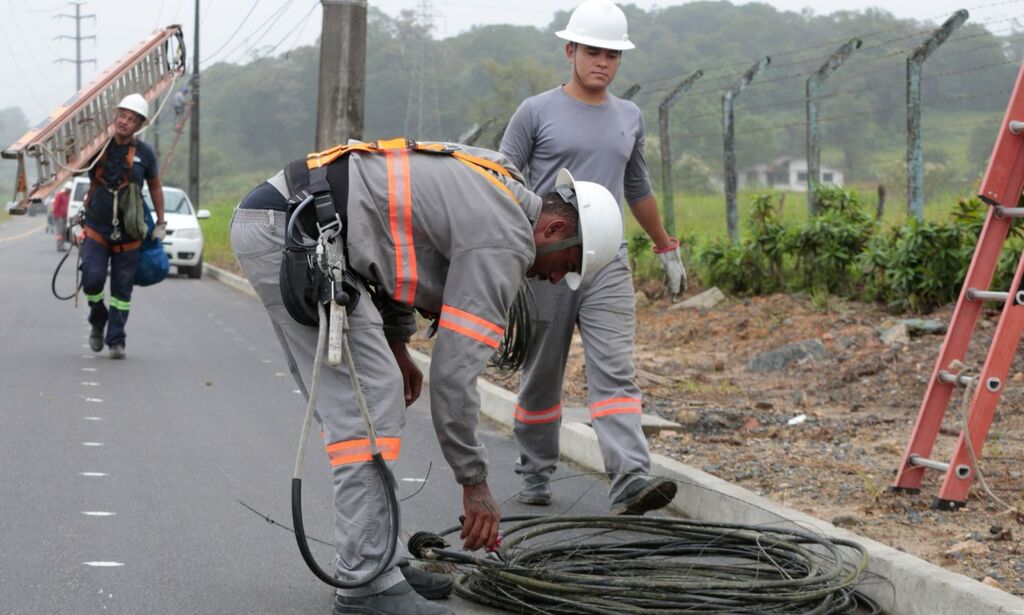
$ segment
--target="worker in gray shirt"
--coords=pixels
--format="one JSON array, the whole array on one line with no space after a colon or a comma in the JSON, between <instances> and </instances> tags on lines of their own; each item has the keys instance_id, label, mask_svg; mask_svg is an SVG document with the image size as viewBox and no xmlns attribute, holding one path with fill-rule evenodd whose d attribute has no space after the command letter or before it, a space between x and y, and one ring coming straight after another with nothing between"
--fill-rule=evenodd
<instances>
[{"instance_id":1,"label":"worker in gray shirt","mask_svg":"<svg viewBox=\"0 0 1024 615\"><path fill-rule=\"evenodd\" d=\"M493 353L506 341L507 313L527 275L551 285L565 279L575 288L590 268L599 269L615 257L622 231L620 213L612 195L598 184L576 181L564 170L544 197L528 192L518 171L496 152L451 144L417 143L396 139L371 143L355 143L312 154L257 186L241 202L230 224L232 249L268 313L299 389L308 395L320 341L317 327L301 321L291 306L304 302L308 291L281 274L290 199L305 193L302 177L313 187L314 170L325 172L329 192L338 216L344 220L344 246L351 294L363 297L351 302L346 336L383 462L393 463L399 456L406 409L418 396L423 378L405 347L415 328L414 308L435 318L436 334L431 363L430 404L434 428L446 460L463 491L463 548L496 547L500 512L487 484L488 462L476 430L481 400L475 384ZM338 587L333 614L446 615L452 610L423 600L445 593L431 576L402 564L400 552L388 560L388 502L373 465L368 431L358 410L360 403L346 363L321 370L316 409L334 482L336 578L350 587Z\"/></svg>"},{"instance_id":2,"label":"worker in gray shirt","mask_svg":"<svg viewBox=\"0 0 1024 615\"><path fill-rule=\"evenodd\" d=\"M559 427L562 413L561 396L566 361L574 328L578 326L584 346L590 415L611 481L609 496L611 514L641 514L667 505L676 494L675 482L647 477L651 466L649 449L641 428L642 401L632 360L635 332L634 288L624 239L616 259L584 280L578 293L563 286L532 284L538 314L537 339L526 361L515 408L514 434L520 452L514 469L524 477L519 502L547 506L552 500L549 479L559 458ZM574 10L566 28L556 34L566 41L565 54L572 68L569 82L525 100L511 118L499 148L517 167L528 170L532 190L543 193L551 189L560 168L568 168L576 177L605 186L620 205L625 198L636 220L651 238L666 275L669 293L676 299L686 287L686 274L679 256L678 241L667 234L661 222L644 159L644 119L637 105L608 93L624 50L635 48L628 38L625 14L608 0L587 0Z\"/></svg>"}]
</instances>

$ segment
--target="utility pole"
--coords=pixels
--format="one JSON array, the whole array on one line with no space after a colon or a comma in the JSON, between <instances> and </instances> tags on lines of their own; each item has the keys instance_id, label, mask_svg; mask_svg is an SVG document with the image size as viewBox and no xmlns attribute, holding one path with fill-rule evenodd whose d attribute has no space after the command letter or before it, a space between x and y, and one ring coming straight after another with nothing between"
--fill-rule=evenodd
<instances>
[{"instance_id":1,"label":"utility pole","mask_svg":"<svg viewBox=\"0 0 1024 615\"><path fill-rule=\"evenodd\" d=\"M924 194L923 196L924 168L923 145L921 131L921 109L922 97L921 80L922 66L925 60L959 28L969 17L968 11L961 8L909 55L906 61L907 109L907 183L908 213L919 220L923 219Z\"/></svg>"},{"instance_id":2,"label":"utility pole","mask_svg":"<svg viewBox=\"0 0 1024 615\"><path fill-rule=\"evenodd\" d=\"M95 67L96 63L96 58L83 60L81 54L81 41L87 39L97 40L95 35L86 36L82 36L81 31L81 20L91 18L95 25L96 14L81 15L81 8L82 2L71 2L75 7L75 15L63 14L59 14L54 17L59 18L65 17L75 19L75 36L61 35L54 37L56 40L63 39L70 39L75 41L76 49L75 59L59 58L54 63L70 62L76 64L76 92L80 91L82 86L82 73L81 68L82 64L91 62Z\"/></svg>"},{"instance_id":3,"label":"utility pole","mask_svg":"<svg viewBox=\"0 0 1024 615\"><path fill-rule=\"evenodd\" d=\"M410 25L414 32L404 38L411 43L411 77L406 109L405 134L411 138L441 140L441 130L436 78L432 59L434 55L428 47L433 29L433 10L429 0L420 0L416 13L416 22Z\"/></svg>"},{"instance_id":4,"label":"utility pole","mask_svg":"<svg viewBox=\"0 0 1024 615\"><path fill-rule=\"evenodd\" d=\"M367 0L321 0L323 7L322 32L320 46L319 87L317 105L316 147L318 151L339 144L345 144L350 139L361 139L363 135L367 16Z\"/></svg>"},{"instance_id":5,"label":"utility pole","mask_svg":"<svg viewBox=\"0 0 1024 615\"><path fill-rule=\"evenodd\" d=\"M737 82L722 95L723 115L723 131L724 173L728 235L734 243L739 243L739 235L738 210L736 201L737 185L735 147L735 125L734 114L735 100L739 95L753 80L757 76L769 66L771 61L770 57L766 56L751 66Z\"/></svg>"},{"instance_id":6,"label":"utility pole","mask_svg":"<svg viewBox=\"0 0 1024 615\"><path fill-rule=\"evenodd\" d=\"M818 112L818 104L819 90L831 72L837 69L855 50L860 48L863 42L859 39L854 38L847 42L834 52L818 70L807 79L806 84L807 132L807 198L809 215L813 216L817 214L817 203L815 199L814 189L820 182L820 159L821 155L820 146L820 136Z\"/></svg>"},{"instance_id":7,"label":"utility pole","mask_svg":"<svg viewBox=\"0 0 1024 615\"><path fill-rule=\"evenodd\" d=\"M199 179L200 157L200 108L200 52L199 48L200 18L200 0L195 0L194 13L193 71L191 83L190 134L188 191L189 197L195 208L200 208Z\"/></svg>"}]
</instances>

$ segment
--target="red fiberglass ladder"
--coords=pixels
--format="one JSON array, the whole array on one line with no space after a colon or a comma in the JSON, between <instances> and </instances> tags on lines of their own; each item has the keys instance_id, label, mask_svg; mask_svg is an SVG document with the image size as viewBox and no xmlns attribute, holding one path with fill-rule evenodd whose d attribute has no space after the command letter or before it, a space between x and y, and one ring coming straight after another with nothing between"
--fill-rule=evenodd
<instances>
[{"instance_id":1,"label":"red fiberglass ladder","mask_svg":"<svg viewBox=\"0 0 1024 615\"><path fill-rule=\"evenodd\" d=\"M941 470L946 474L938 496L934 499L932 507L939 510L957 510L966 504L969 487L976 471L967 446L968 437L976 458L980 458L995 409L1005 387L1009 371L1024 329L1024 253L1019 261L1011 287L1005 291L988 290L998 263L1000 253L1014 219L1024 217L1024 208L1018 207L1024 187L1024 66L1022 66L1001 125L989 164L980 187L979 195L990 207L915 424L892 489L914 493L919 492L925 469ZM973 387L965 430L961 431L953 455L948 463L929 459L945 413L955 389L968 386ZM954 361L964 362L968 345L985 302L1002 303L1003 307L984 365L975 377L949 369Z\"/></svg>"},{"instance_id":2,"label":"red fiberglass ladder","mask_svg":"<svg viewBox=\"0 0 1024 615\"><path fill-rule=\"evenodd\" d=\"M176 78L184 74L186 64L183 36L180 26L174 25L155 32L63 105L56 109L49 117L1 153L3 158L16 159L18 164L14 197L16 204L11 213L24 214L29 202L42 200L96 155L112 135L115 106L122 97L131 93L140 93L151 103L171 87ZM26 167L28 158L34 159L35 179L30 185Z\"/></svg>"}]
</instances>

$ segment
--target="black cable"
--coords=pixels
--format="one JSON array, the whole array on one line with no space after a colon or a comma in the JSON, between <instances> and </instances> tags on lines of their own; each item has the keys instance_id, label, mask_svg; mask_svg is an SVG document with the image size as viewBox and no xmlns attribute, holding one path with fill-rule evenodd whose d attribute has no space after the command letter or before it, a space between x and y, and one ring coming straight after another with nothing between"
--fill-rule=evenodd
<instances>
[{"instance_id":1,"label":"black cable","mask_svg":"<svg viewBox=\"0 0 1024 615\"><path fill-rule=\"evenodd\" d=\"M803 530L733 524L706 523L687 519L616 516L517 516L502 518L504 539L497 551L484 557L448 550L444 537L459 531L458 525L436 534L417 532L409 542L410 553L416 557L453 563L461 572L454 591L467 600L517 613L552 615L591 613L727 613L731 614L846 613L881 613L879 606L854 589L867 575L868 552L855 542L828 538Z\"/></svg>"},{"instance_id":2,"label":"black cable","mask_svg":"<svg viewBox=\"0 0 1024 615\"><path fill-rule=\"evenodd\" d=\"M353 589L365 586L377 579L383 572L391 567L397 546L397 538L400 531L399 512L396 494L397 488L392 474L380 452L372 454L372 462L377 470L385 497L389 522L385 553L373 569L362 578L352 581L341 581L325 572L319 565L310 551L304 528L301 499L301 478L292 478L291 503L295 537L301 556L309 568L322 582L333 587L343 589Z\"/></svg>"},{"instance_id":3,"label":"black cable","mask_svg":"<svg viewBox=\"0 0 1024 615\"><path fill-rule=\"evenodd\" d=\"M523 283L518 291L508 314L508 323L505 329L505 334L497 350L491 359L491 365L506 374L513 374L519 371L524 363L533 344L535 333L535 307L533 293L528 283Z\"/></svg>"}]
</instances>

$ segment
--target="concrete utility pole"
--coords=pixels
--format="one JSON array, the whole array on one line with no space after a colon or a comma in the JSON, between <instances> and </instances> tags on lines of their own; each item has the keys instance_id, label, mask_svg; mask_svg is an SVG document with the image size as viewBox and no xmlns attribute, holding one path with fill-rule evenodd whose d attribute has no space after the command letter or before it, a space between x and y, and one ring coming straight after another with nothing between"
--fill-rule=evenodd
<instances>
[{"instance_id":1,"label":"concrete utility pole","mask_svg":"<svg viewBox=\"0 0 1024 615\"><path fill-rule=\"evenodd\" d=\"M70 62L76 64L76 92L81 90L82 84L82 73L81 68L82 64L91 62L95 67L97 59L87 59L83 60L81 56L81 41L87 39L97 40L95 35L85 36L81 36L81 20L91 18L95 25L96 14L81 15L81 2L72 2L75 7L75 15L63 14L59 14L54 17L59 18L65 17L75 19L75 36L61 35L54 37L56 39L70 39L75 41L76 49L75 59L59 58L54 63Z\"/></svg>"},{"instance_id":2,"label":"concrete utility pole","mask_svg":"<svg viewBox=\"0 0 1024 615\"><path fill-rule=\"evenodd\" d=\"M855 50L860 48L863 43L860 39L854 38L849 41L833 52L825 63L813 74L806 80L807 136L807 192L808 212L812 216L817 214L817 205L814 193L814 187L821 181L820 158L820 134L818 122L818 92L830 73L838 68Z\"/></svg>"},{"instance_id":3,"label":"concrete utility pole","mask_svg":"<svg viewBox=\"0 0 1024 615\"><path fill-rule=\"evenodd\" d=\"M674 102L692 86L704 74L702 70L697 70L677 85L659 105L659 132L662 168L663 197L662 202L662 220L667 233L671 236L675 236L674 217L674 190L671 169L672 165L669 128L669 111Z\"/></svg>"},{"instance_id":4,"label":"concrete utility pole","mask_svg":"<svg viewBox=\"0 0 1024 615\"><path fill-rule=\"evenodd\" d=\"M724 171L727 217L727 228L730 239L734 242L738 242L739 238L738 219L738 212L736 200L737 184L735 150L735 143L734 108L735 100L743 89L757 76L770 65L770 57L766 56L750 67L744 75L728 90L722 96L723 111Z\"/></svg>"},{"instance_id":5,"label":"concrete utility pole","mask_svg":"<svg viewBox=\"0 0 1024 615\"><path fill-rule=\"evenodd\" d=\"M199 112L200 98L200 51L199 47L200 23L200 0L195 0L194 14L193 72L191 80L190 138L189 155L189 168L188 191L189 197L195 208L200 208L199 180L200 168L200 116Z\"/></svg>"},{"instance_id":6,"label":"concrete utility pole","mask_svg":"<svg viewBox=\"0 0 1024 615\"><path fill-rule=\"evenodd\" d=\"M919 220L923 219L923 190L924 176L923 143L921 133L921 107L922 97L921 80L922 66L925 60L959 28L969 17L968 11L961 8L909 55L906 62L907 86L907 180L908 214L915 216Z\"/></svg>"},{"instance_id":7,"label":"concrete utility pole","mask_svg":"<svg viewBox=\"0 0 1024 615\"><path fill-rule=\"evenodd\" d=\"M319 85L317 114L316 149L322 150L335 145L344 144L350 139L361 139L363 135L367 14L367 0L321 0L323 7L323 17L320 50Z\"/></svg>"}]
</instances>

